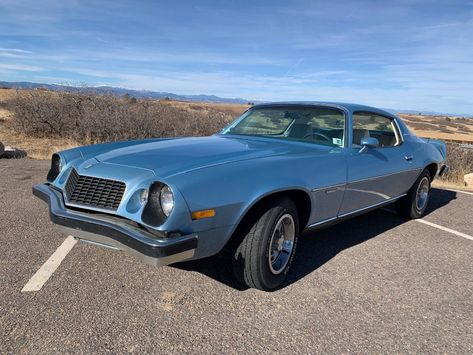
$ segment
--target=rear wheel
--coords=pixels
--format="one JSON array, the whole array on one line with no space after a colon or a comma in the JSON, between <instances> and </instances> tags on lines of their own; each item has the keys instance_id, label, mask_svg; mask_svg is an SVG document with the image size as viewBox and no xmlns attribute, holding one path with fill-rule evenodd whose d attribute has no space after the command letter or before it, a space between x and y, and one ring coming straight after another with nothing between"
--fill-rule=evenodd
<instances>
[{"instance_id":1,"label":"rear wheel","mask_svg":"<svg viewBox=\"0 0 473 355\"><path fill-rule=\"evenodd\" d=\"M400 215L410 219L414 219L419 218L423 216L427 207L430 193L431 181L430 174L428 170L424 170L418 178L405 197L398 201L397 205L397 209Z\"/></svg>"},{"instance_id":2,"label":"rear wheel","mask_svg":"<svg viewBox=\"0 0 473 355\"><path fill-rule=\"evenodd\" d=\"M298 219L297 208L291 200L287 199L277 200L273 207L267 209L262 215L251 219L251 229L242 236L239 243L235 247L232 253L233 270L238 280L246 286L267 291L279 287L284 281L292 263L298 239Z\"/></svg>"}]
</instances>

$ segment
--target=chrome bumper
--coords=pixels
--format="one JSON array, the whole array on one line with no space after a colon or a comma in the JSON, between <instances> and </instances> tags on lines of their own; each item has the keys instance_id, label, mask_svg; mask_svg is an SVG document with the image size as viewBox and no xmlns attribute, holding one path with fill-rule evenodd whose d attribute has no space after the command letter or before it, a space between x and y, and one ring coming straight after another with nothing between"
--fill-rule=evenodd
<instances>
[{"instance_id":1,"label":"chrome bumper","mask_svg":"<svg viewBox=\"0 0 473 355\"><path fill-rule=\"evenodd\" d=\"M158 237L138 227L134 226L119 218L105 215L88 213L67 209L64 204L62 193L47 183L33 186L33 194L49 204L50 220L67 233L72 235L83 242L125 252L136 257L145 262L153 265L160 266L186 260L193 257L197 246L197 235L195 234L166 237L165 235Z\"/></svg>"}]
</instances>

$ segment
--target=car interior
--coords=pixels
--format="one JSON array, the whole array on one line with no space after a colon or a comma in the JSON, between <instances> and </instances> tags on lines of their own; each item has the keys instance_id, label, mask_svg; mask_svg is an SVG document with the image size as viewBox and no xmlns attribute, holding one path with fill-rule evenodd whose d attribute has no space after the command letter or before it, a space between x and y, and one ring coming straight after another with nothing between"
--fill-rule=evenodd
<instances>
[{"instance_id":1,"label":"car interior","mask_svg":"<svg viewBox=\"0 0 473 355\"><path fill-rule=\"evenodd\" d=\"M318 107L307 107L299 108L283 107L279 108L269 108L257 109L249 111L245 118L235 126L225 132L232 134L257 135L278 138L296 140L331 146L343 146L344 140L344 134L345 118L343 113L338 110L332 108Z\"/></svg>"},{"instance_id":2,"label":"car interior","mask_svg":"<svg viewBox=\"0 0 473 355\"><path fill-rule=\"evenodd\" d=\"M316 109L305 112L295 112L287 111L284 116L294 119L283 134L289 138L300 140L310 141L319 144L335 146L343 146L344 130L344 122L345 120L343 114L332 110L329 111L325 109Z\"/></svg>"},{"instance_id":3,"label":"car interior","mask_svg":"<svg viewBox=\"0 0 473 355\"><path fill-rule=\"evenodd\" d=\"M372 113L363 112L353 114L353 146L357 147L361 147L361 138L372 137L377 139L379 143L379 147L391 147L399 145L400 141L397 135L397 131L392 120L390 118Z\"/></svg>"}]
</instances>

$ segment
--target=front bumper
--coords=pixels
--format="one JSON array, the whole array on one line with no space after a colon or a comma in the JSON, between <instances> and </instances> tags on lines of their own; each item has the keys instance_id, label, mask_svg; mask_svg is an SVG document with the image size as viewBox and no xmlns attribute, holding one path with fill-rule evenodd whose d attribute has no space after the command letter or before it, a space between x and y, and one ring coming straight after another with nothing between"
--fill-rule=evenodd
<instances>
[{"instance_id":1,"label":"front bumper","mask_svg":"<svg viewBox=\"0 0 473 355\"><path fill-rule=\"evenodd\" d=\"M33 187L33 194L44 201L48 203L51 221L69 234L84 242L116 250L120 250L132 255L147 263L159 266L165 265L189 259L194 256L197 246L198 235L194 234L168 237L158 237L139 227L128 223L127 220L116 217L94 213L87 213L65 208L63 197L60 191L48 184L40 184Z\"/></svg>"}]
</instances>

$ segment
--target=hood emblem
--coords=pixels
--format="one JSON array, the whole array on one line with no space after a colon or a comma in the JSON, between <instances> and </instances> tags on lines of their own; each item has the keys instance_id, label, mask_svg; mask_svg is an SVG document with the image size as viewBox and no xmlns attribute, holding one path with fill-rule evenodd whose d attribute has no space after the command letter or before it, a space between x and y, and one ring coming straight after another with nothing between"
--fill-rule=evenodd
<instances>
[{"instance_id":1,"label":"hood emblem","mask_svg":"<svg viewBox=\"0 0 473 355\"><path fill-rule=\"evenodd\" d=\"M91 159L85 162L84 163L82 167L84 169L88 169L97 164L99 162L95 159Z\"/></svg>"}]
</instances>

